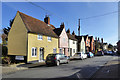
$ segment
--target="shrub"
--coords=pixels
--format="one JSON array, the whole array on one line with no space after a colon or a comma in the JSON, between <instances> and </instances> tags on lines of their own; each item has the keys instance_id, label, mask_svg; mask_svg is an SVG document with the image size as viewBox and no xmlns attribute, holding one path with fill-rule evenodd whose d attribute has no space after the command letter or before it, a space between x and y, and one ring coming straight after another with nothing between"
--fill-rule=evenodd
<instances>
[{"instance_id":1,"label":"shrub","mask_svg":"<svg viewBox=\"0 0 120 80\"><path fill-rule=\"evenodd\" d=\"M3 57L2 58L2 64L9 64L10 66L11 62L11 61L10 57L6 56L5 56Z\"/></svg>"}]
</instances>

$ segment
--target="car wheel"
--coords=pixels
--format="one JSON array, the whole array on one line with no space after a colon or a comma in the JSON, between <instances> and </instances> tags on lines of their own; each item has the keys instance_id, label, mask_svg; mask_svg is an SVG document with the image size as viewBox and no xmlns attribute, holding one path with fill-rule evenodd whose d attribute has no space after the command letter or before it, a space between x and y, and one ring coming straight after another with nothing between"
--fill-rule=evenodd
<instances>
[{"instance_id":1,"label":"car wheel","mask_svg":"<svg viewBox=\"0 0 120 80\"><path fill-rule=\"evenodd\" d=\"M60 65L60 61L57 61L56 66L59 66Z\"/></svg>"},{"instance_id":2,"label":"car wheel","mask_svg":"<svg viewBox=\"0 0 120 80\"><path fill-rule=\"evenodd\" d=\"M51 64L46 63L46 66L49 66Z\"/></svg>"},{"instance_id":3,"label":"car wheel","mask_svg":"<svg viewBox=\"0 0 120 80\"><path fill-rule=\"evenodd\" d=\"M67 60L67 65L69 62L69 60Z\"/></svg>"}]
</instances>

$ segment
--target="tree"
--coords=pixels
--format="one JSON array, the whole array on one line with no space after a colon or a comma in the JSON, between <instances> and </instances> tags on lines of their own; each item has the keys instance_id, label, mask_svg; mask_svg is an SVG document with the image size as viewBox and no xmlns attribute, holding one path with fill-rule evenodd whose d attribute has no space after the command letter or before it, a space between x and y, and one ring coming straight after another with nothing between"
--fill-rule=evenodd
<instances>
[{"instance_id":1,"label":"tree","mask_svg":"<svg viewBox=\"0 0 120 80\"><path fill-rule=\"evenodd\" d=\"M100 43L97 41L95 41L95 48L96 50L100 49Z\"/></svg>"},{"instance_id":2,"label":"tree","mask_svg":"<svg viewBox=\"0 0 120 80\"><path fill-rule=\"evenodd\" d=\"M7 28L3 28L4 35L5 33L7 36L11 28L14 21L14 19L11 19L8 27Z\"/></svg>"},{"instance_id":3,"label":"tree","mask_svg":"<svg viewBox=\"0 0 120 80\"><path fill-rule=\"evenodd\" d=\"M1 38L2 36L2 39L3 45L4 43L7 44L8 38L8 34L11 28L14 21L14 17L13 19L11 19L8 27L4 28L3 29L4 34L2 34Z\"/></svg>"}]
</instances>

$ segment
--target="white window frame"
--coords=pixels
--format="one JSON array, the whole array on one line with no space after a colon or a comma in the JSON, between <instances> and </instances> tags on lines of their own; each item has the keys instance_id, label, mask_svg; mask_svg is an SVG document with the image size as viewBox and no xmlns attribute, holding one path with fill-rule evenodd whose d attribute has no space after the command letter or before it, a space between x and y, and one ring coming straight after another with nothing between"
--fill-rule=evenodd
<instances>
[{"instance_id":1,"label":"white window frame","mask_svg":"<svg viewBox=\"0 0 120 80\"><path fill-rule=\"evenodd\" d=\"M47 36L48 41L52 41L52 38L48 36L48 38Z\"/></svg>"},{"instance_id":2,"label":"white window frame","mask_svg":"<svg viewBox=\"0 0 120 80\"><path fill-rule=\"evenodd\" d=\"M38 33L38 38L37 36L38 40L43 40L43 36L39 34Z\"/></svg>"},{"instance_id":3,"label":"white window frame","mask_svg":"<svg viewBox=\"0 0 120 80\"><path fill-rule=\"evenodd\" d=\"M75 49L73 49L73 53L75 53Z\"/></svg>"},{"instance_id":4,"label":"white window frame","mask_svg":"<svg viewBox=\"0 0 120 80\"><path fill-rule=\"evenodd\" d=\"M62 48L59 48L59 53L62 53L63 52Z\"/></svg>"},{"instance_id":5,"label":"white window frame","mask_svg":"<svg viewBox=\"0 0 120 80\"><path fill-rule=\"evenodd\" d=\"M58 48L53 48L53 52L53 53L57 53L57 49ZM55 49L56 51L54 52Z\"/></svg>"},{"instance_id":6,"label":"white window frame","mask_svg":"<svg viewBox=\"0 0 120 80\"><path fill-rule=\"evenodd\" d=\"M31 56L33 57L37 57L37 48L36 47L32 47L31 49ZM35 53L35 48L36 50L36 56ZM34 53L32 51L34 48ZM32 52L34 54L33 56L32 54Z\"/></svg>"}]
</instances>

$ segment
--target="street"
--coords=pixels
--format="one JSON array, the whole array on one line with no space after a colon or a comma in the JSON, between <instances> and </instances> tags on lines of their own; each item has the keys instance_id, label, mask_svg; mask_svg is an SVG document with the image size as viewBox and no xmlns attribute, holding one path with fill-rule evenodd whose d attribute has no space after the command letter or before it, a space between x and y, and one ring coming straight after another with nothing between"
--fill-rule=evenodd
<instances>
[{"instance_id":1,"label":"street","mask_svg":"<svg viewBox=\"0 0 120 80\"><path fill-rule=\"evenodd\" d=\"M118 56L112 56L108 55L110 56L104 55L106 56L96 56L93 58L88 58L84 60L73 60L68 63L70 64L62 64L59 66L49 66L51 67L44 66L40 66L32 68L27 69L29 70L17 71L17 72L6 75L1 76L4 78L89 78L102 66L109 61L110 61L116 58L117 60Z\"/></svg>"}]
</instances>

